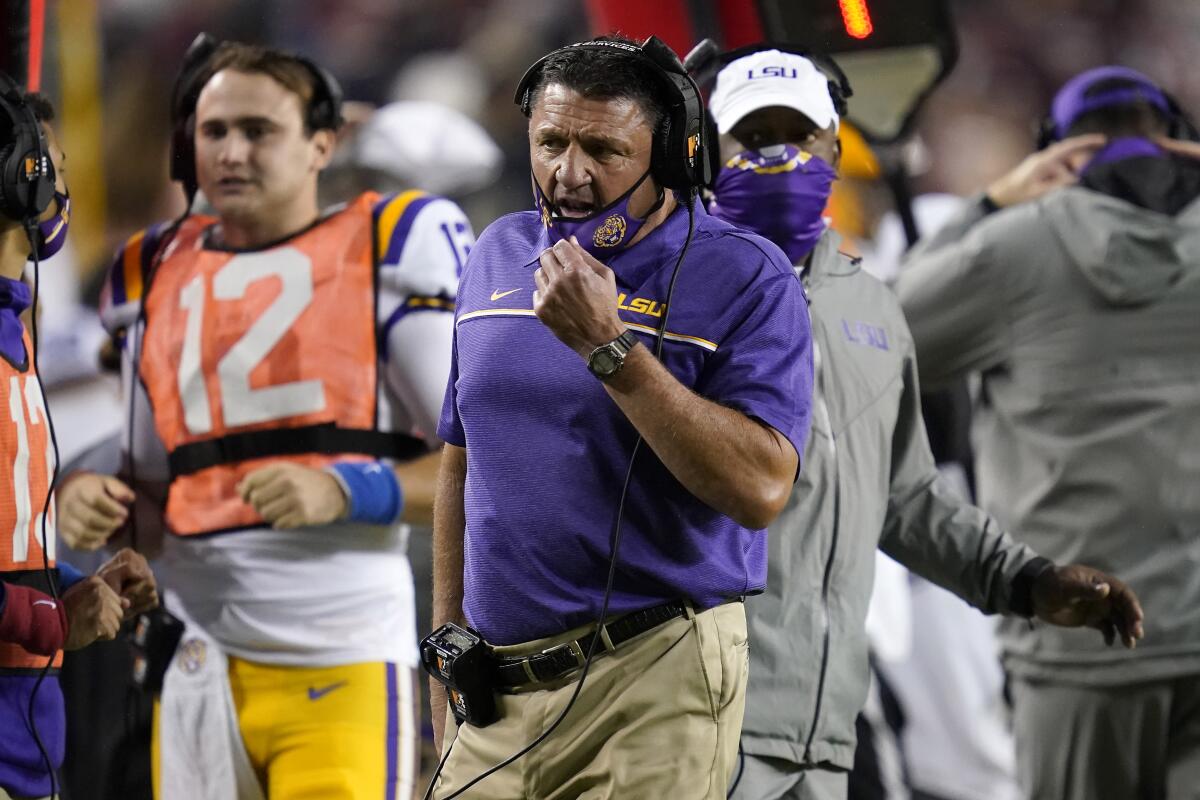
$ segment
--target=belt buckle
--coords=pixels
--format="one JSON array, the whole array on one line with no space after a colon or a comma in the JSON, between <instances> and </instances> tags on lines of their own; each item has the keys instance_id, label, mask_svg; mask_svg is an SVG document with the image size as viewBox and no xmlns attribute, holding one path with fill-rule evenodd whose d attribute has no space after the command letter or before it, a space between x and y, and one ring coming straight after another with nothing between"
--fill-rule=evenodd
<instances>
[{"instance_id":1,"label":"belt buckle","mask_svg":"<svg viewBox=\"0 0 1200 800\"><path fill-rule=\"evenodd\" d=\"M546 649L523 660L522 666L527 677L531 683L540 683L555 680L573 669L582 668L587 660L577 642L572 640ZM545 678L538 677L534 672L532 667L533 659L543 656L552 656L564 650L569 651L576 661L575 667L567 669L556 675Z\"/></svg>"}]
</instances>

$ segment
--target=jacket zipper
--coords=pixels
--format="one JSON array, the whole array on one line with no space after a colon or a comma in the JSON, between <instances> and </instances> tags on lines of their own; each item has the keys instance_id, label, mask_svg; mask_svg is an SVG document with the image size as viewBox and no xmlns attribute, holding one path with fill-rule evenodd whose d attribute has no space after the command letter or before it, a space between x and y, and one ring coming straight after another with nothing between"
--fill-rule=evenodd
<instances>
[{"instance_id":1,"label":"jacket zipper","mask_svg":"<svg viewBox=\"0 0 1200 800\"><path fill-rule=\"evenodd\" d=\"M811 749L819 723L828 664L830 645L829 591L832 568L837 550L840 512L840 474L836 441L823 389L824 372L819 345L815 337L813 343L816 379L821 389L818 399L817 408L829 433L829 447L833 463L834 486L833 497L833 528L829 552L824 567L821 597L822 653L811 726L806 740L803 759L806 763L810 761Z\"/></svg>"}]
</instances>

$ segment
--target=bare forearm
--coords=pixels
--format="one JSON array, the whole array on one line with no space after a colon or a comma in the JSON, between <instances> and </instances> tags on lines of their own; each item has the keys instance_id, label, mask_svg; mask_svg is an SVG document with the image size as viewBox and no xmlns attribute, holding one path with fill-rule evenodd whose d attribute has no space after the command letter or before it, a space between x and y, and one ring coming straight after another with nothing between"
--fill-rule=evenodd
<instances>
[{"instance_id":1,"label":"bare forearm","mask_svg":"<svg viewBox=\"0 0 1200 800\"><path fill-rule=\"evenodd\" d=\"M463 622L462 602L464 593L463 580L465 521L464 496L466 469L466 450L447 444L443 449L438 477L433 519L433 605L432 630L448 622ZM431 709L436 745L440 748L446 720L446 694L443 686L431 678Z\"/></svg>"},{"instance_id":2,"label":"bare forearm","mask_svg":"<svg viewBox=\"0 0 1200 800\"><path fill-rule=\"evenodd\" d=\"M438 476L442 451L438 450L408 462L396 466L394 470L403 492L404 506L401 519L407 523L421 525L431 525L434 515L434 501L438 484Z\"/></svg>"},{"instance_id":3,"label":"bare forearm","mask_svg":"<svg viewBox=\"0 0 1200 800\"><path fill-rule=\"evenodd\" d=\"M797 466L796 451L782 434L732 409L717 404L694 393L677 381L653 356L646 347L639 345L630 352L621 371L606 383L606 390L677 480L695 496L718 511L751 528L765 527L782 509L789 495Z\"/></svg>"},{"instance_id":4,"label":"bare forearm","mask_svg":"<svg viewBox=\"0 0 1200 800\"><path fill-rule=\"evenodd\" d=\"M445 623L462 619L464 547L465 525L464 495L466 471L466 450L446 444L441 460L433 519L433 624L435 628Z\"/></svg>"}]
</instances>

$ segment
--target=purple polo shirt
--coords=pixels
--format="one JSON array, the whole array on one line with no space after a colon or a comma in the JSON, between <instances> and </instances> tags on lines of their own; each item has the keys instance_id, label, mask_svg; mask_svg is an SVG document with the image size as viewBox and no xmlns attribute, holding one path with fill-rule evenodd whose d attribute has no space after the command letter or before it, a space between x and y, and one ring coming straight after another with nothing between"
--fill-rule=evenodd
<instances>
[{"instance_id":1,"label":"purple polo shirt","mask_svg":"<svg viewBox=\"0 0 1200 800\"><path fill-rule=\"evenodd\" d=\"M512 644L556 634L600 617L616 506L637 432L579 357L538 320L532 310L533 274L549 241L535 211L506 215L484 230L468 260L459 290L453 364L438 433L443 440L467 449L464 609L468 620L492 644ZM803 290L785 256L772 244L705 214L697 203L696 230L676 284L663 353L665 365L676 378L702 396L764 422L779 431L802 453L809 426L812 382L811 333ZM623 613L686 597L702 607L764 589L766 577L766 530L748 530L687 492L645 444L638 455L627 499L610 614ZM619 314L645 345L652 348L671 274L688 229L687 209L680 208L642 241L608 259L617 279Z\"/></svg>"}]
</instances>

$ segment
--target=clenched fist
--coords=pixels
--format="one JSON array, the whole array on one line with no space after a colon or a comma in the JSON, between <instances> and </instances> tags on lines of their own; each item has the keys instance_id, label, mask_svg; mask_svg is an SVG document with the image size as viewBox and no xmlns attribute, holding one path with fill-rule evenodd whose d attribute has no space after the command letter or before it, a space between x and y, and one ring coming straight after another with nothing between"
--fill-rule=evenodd
<instances>
[{"instance_id":1,"label":"clenched fist","mask_svg":"<svg viewBox=\"0 0 1200 800\"><path fill-rule=\"evenodd\" d=\"M80 649L97 640L111 640L116 636L130 602L123 598L100 577L94 575L77 582L61 596L68 624L67 636L64 648L68 650Z\"/></svg>"},{"instance_id":2,"label":"clenched fist","mask_svg":"<svg viewBox=\"0 0 1200 800\"><path fill-rule=\"evenodd\" d=\"M128 519L130 505L134 499L134 493L126 484L114 477L93 473L84 473L71 476L56 492L59 533L68 546L77 550L90 551L99 549Z\"/></svg>"},{"instance_id":3,"label":"clenched fist","mask_svg":"<svg viewBox=\"0 0 1200 800\"><path fill-rule=\"evenodd\" d=\"M344 517L348 508L348 501L338 481L330 474L322 470L284 462L261 468L247 475L237 487L240 497L276 529L286 529L327 524Z\"/></svg>"}]
</instances>

